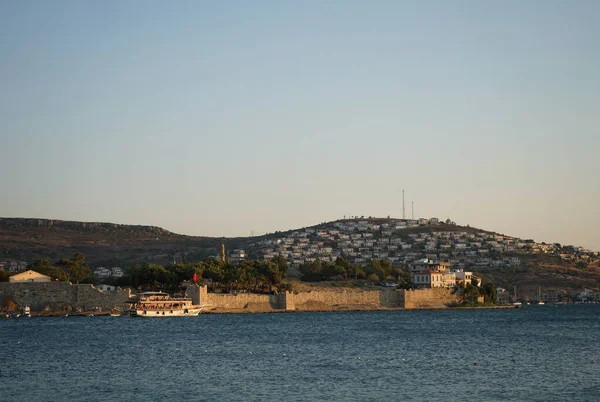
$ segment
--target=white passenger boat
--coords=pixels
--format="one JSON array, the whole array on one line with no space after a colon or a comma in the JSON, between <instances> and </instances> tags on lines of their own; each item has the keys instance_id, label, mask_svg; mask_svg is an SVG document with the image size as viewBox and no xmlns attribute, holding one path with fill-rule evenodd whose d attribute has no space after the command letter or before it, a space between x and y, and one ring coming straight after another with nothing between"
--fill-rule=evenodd
<instances>
[{"instance_id":1,"label":"white passenger boat","mask_svg":"<svg viewBox=\"0 0 600 402\"><path fill-rule=\"evenodd\" d=\"M142 317L164 317L187 316L197 316L203 307L199 305L193 305L191 298L171 298L168 293L160 292L145 292L139 294L137 299L129 302L131 305L131 315Z\"/></svg>"}]
</instances>

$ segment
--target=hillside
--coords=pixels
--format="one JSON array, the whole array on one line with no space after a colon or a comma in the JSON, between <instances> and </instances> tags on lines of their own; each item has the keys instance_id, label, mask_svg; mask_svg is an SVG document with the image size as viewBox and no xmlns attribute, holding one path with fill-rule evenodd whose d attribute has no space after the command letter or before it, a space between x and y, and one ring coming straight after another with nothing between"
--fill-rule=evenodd
<instances>
[{"instance_id":1,"label":"hillside","mask_svg":"<svg viewBox=\"0 0 600 402\"><path fill-rule=\"evenodd\" d=\"M440 222L436 219L405 220L388 218L356 218L324 223L310 227L246 238L214 238L176 234L158 227L38 219L0 218L0 262L23 261L30 263L37 257L47 257L53 260L71 256L77 252L83 252L91 266L119 266L126 269L138 263L170 264L174 261L195 261L219 254L220 244L224 243L229 253L236 249L244 249L250 259L269 259L279 255L285 256L293 266L319 259L333 262L339 256L343 256L354 265L365 265L372 259L387 259L397 266L404 267L422 258L427 258L451 262L454 267L472 271L497 285L509 288L515 284L526 292L533 293L539 285L547 289L600 288L600 273L599 254L579 247L540 243L448 222ZM243 254L231 253L232 260L243 258Z\"/></svg>"},{"instance_id":2,"label":"hillside","mask_svg":"<svg viewBox=\"0 0 600 402\"><path fill-rule=\"evenodd\" d=\"M217 253L223 239L219 238L190 236L173 233L159 227L115 224L111 223L80 222L40 219L0 218L0 260L19 260L31 262L38 257L46 257L56 259L70 256L77 252L83 252L92 266L101 265L115 265L127 267L143 262L170 263L175 259L180 261L184 258L192 259L201 259ZM244 243L239 239L224 239L226 246L232 247Z\"/></svg>"}]
</instances>

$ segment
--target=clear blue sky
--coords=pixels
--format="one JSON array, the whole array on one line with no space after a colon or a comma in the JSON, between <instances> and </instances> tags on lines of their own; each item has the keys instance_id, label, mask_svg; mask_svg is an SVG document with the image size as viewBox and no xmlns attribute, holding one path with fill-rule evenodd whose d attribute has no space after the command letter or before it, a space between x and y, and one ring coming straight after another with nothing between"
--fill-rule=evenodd
<instances>
[{"instance_id":1,"label":"clear blue sky","mask_svg":"<svg viewBox=\"0 0 600 402\"><path fill-rule=\"evenodd\" d=\"M249 235L306 226L351 215L402 216L401 191L406 190L407 216L414 199L416 216L450 218L460 223L541 241L581 245L600 251L600 2L596 1L344 1L176 1L3 1L0 8L0 216L29 217L157 225L179 233L221 236Z\"/></svg>"}]
</instances>

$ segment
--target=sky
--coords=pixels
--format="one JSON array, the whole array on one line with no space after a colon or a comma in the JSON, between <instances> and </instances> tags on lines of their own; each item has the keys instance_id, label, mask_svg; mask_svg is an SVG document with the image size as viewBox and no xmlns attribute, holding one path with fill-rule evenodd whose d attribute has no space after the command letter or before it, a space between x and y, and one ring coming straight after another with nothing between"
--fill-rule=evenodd
<instances>
[{"instance_id":1,"label":"sky","mask_svg":"<svg viewBox=\"0 0 600 402\"><path fill-rule=\"evenodd\" d=\"M182 1L58 1L0 2L0 216L156 225L178 233L213 236L243 236L304 227L349 216L402 217L402 189L406 200L406 218L414 201L415 217L437 217L518 237L600 249L600 161L600 2L592 0L418 1Z\"/></svg>"}]
</instances>

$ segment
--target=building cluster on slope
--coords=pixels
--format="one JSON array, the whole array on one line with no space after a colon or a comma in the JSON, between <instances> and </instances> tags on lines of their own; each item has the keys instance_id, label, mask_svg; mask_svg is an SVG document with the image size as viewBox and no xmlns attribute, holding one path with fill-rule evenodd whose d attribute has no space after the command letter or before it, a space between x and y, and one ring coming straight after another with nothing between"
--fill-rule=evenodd
<instances>
[{"instance_id":1,"label":"building cluster on slope","mask_svg":"<svg viewBox=\"0 0 600 402\"><path fill-rule=\"evenodd\" d=\"M122 268L118 267L107 268L105 267L98 267L93 270L94 274L98 279L102 279L112 277L118 278L123 276L124 274Z\"/></svg>"},{"instance_id":2,"label":"building cluster on slope","mask_svg":"<svg viewBox=\"0 0 600 402\"><path fill-rule=\"evenodd\" d=\"M458 226L448 220L444 223L437 218L412 220L387 218L389 219L347 219L290 232L283 236L260 241L250 246L255 257L268 260L278 256L285 256L293 267L317 260L335 262L340 255L353 265L363 265L374 259L386 259L394 265L407 267L425 258L432 260L449 262L449 269L458 270L469 268L484 269L488 267L513 267L522 264L519 255L535 253L559 255L565 259L597 259L599 254L580 248L573 248L567 252L558 244L536 243L532 241ZM246 258L246 253L243 258L236 258L236 262Z\"/></svg>"},{"instance_id":3,"label":"building cluster on slope","mask_svg":"<svg viewBox=\"0 0 600 402\"><path fill-rule=\"evenodd\" d=\"M0 261L0 269L2 269L10 273L23 272L27 270L28 263L24 261Z\"/></svg>"}]
</instances>

